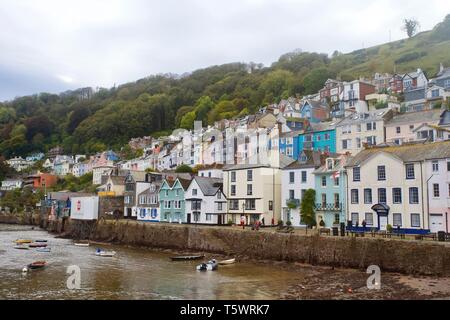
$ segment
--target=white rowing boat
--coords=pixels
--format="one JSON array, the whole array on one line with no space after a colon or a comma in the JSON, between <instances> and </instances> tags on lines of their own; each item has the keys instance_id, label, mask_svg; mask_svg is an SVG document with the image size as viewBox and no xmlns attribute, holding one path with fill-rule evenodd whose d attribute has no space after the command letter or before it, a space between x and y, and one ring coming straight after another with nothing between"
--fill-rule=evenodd
<instances>
[{"instance_id":1,"label":"white rowing boat","mask_svg":"<svg viewBox=\"0 0 450 320\"><path fill-rule=\"evenodd\" d=\"M95 254L98 256L105 257L112 257L116 255L116 252L114 251L109 251L97 250Z\"/></svg>"},{"instance_id":2,"label":"white rowing boat","mask_svg":"<svg viewBox=\"0 0 450 320\"><path fill-rule=\"evenodd\" d=\"M217 263L220 265L230 265L235 263L236 261L236 259L234 258L232 259L231 259L220 261Z\"/></svg>"},{"instance_id":3,"label":"white rowing boat","mask_svg":"<svg viewBox=\"0 0 450 320\"><path fill-rule=\"evenodd\" d=\"M74 243L75 246L82 247L89 247L90 246L89 243Z\"/></svg>"}]
</instances>

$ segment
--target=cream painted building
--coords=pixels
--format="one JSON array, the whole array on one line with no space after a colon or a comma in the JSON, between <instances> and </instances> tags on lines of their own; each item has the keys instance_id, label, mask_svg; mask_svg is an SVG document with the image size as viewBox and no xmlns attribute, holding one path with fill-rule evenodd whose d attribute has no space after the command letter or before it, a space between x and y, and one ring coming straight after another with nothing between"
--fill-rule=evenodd
<instances>
[{"instance_id":1,"label":"cream painted building","mask_svg":"<svg viewBox=\"0 0 450 320\"><path fill-rule=\"evenodd\" d=\"M415 130L424 124L432 125L436 125L439 123L442 112L443 111L434 109L435 110L430 110L414 112L405 113L396 115L390 120L385 123L386 133L386 142L390 143L394 143L399 145L406 142L417 141L417 135Z\"/></svg>"},{"instance_id":2,"label":"cream painted building","mask_svg":"<svg viewBox=\"0 0 450 320\"><path fill-rule=\"evenodd\" d=\"M432 178L426 164L430 159L447 159L450 155L450 141L448 142L408 145L397 147L380 147L370 148L359 153L346 166L348 179L347 196L347 219L352 221L353 226L361 226L364 219L367 228L373 228L385 230L389 224L395 229L400 228L403 233L419 233L428 232L430 225L429 197L432 191L427 186L427 182ZM447 179L446 175L440 177ZM447 181L442 181L443 186Z\"/></svg>"},{"instance_id":3,"label":"cream painted building","mask_svg":"<svg viewBox=\"0 0 450 320\"><path fill-rule=\"evenodd\" d=\"M384 123L393 116L393 111L388 109L377 110L377 111L361 113L356 113L344 119L336 125L336 153L345 153L349 152L353 155L355 155L359 152L364 149L364 144L370 145L377 145L385 142Z\"/></svg>"},{"instance_id":4,"label":"cream painted building","mask_svg":"<svg viewBox=\"0 0 450 320\"><path fill-rule=\"evenodd\" d=\"M232 166L224 169L223 186L223 191L228 201L227 216L227 221L231 220L234 224L240 224L243 219L247 225L252 224L256 221L264 222L264 225L277 224L281 217L281 170L295 160L275 152L271 152L268 156L263 158L257 157L250 158L245 163Z\"/></svg>"}]
</instances>

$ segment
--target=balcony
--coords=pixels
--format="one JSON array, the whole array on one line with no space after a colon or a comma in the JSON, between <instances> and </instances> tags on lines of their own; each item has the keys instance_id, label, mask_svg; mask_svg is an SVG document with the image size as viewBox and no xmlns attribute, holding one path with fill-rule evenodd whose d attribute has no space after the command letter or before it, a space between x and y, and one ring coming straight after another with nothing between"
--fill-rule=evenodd
<instances>
[{"instance_id":1,"label":"balcony","mask_svg":"<svg viewBox=\"0 0 450 320\"><path fill-rule=\"evenodd\" d=\"M299 207L300 205L300 200L298 199L287 199L286 202L286 206L292 209L295 209Z\"/></svg>"},{"instance_id":2,"label":"balcony","mask_svg":"<svg viewBox=\"0 0 450 320\"><path fill-rule=\"evenodd\" d=\"M342 207L342 203L316 203L315 206L315 210L318 211L341 211Z\"/></svg>"}]
</instances>

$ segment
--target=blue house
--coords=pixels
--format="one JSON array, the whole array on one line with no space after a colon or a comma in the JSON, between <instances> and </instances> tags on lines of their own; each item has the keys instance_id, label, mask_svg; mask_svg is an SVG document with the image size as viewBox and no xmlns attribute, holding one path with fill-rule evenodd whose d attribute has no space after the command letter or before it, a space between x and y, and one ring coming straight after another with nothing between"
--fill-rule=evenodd
<instances>
[{"instance_id":1,"label":"blue house","mask_svg":"<svg viewBox=\"0 0 450 320\"><path fill-rule=\"evenodd\" d=\"M299 147L299 135L303 133L303 131L290 131L292 132L282 133L279 140L279 147L280 153L281 153L292 158L296 160L298 160L299 154L300 154Z\"/></svg>"},{"instance_id":2,"label":"blue house","mask_svg":"<svg viewBox=\"0 0 450 320\"><path fill-rule=\"evenodd\" d=\"M323 122L319 123L315 123L311 124L310 129L298 135L298 146L296 150L300 153L304 149L308 150L319 151L334 153L336 152L336 137L335 122Z\"/></svg>"},{"instance_id":3,"label":"blue house","mask_svg":"<svg viewBox=\"0 0 450 320\"><path fill-rule=\"evenodd\" d=\"M190 223L186 216L185 209L185 192L189 186L190 182L189 180L179 178L174 181L165 179L162 184L159 193L160 206L161 218L161 222L180 223Z\"/></svg>"},{"instance_id":4,"label":"blue house","mask_svg":"<svg viewBox=\"0 0 450 320\"><path fill-rule=\"evenodd\" d=\"M316 220L319 227L321 222L324 221L324 227L331 227L335 224L346 222L346 180L344 167L347 156L345 155L332 154L325 160L325 164L313 172L315 179L316 201L315 212L316 210Z\"/></svg>"},{"instance_id":5,"label":"blue house","mask_svg":"<svg viewBox=\"0 0 450 320\"><path fill-rule=\"evenodd\" d=\"M318 123L322 121L326 121L329 118L330 114L328 106L327 106L323 104L319 101L309 100L309 99L304 101L303 105L300 110L301 116L303 118L307 119L311 123Z\"/></svg>"}]
</instances>

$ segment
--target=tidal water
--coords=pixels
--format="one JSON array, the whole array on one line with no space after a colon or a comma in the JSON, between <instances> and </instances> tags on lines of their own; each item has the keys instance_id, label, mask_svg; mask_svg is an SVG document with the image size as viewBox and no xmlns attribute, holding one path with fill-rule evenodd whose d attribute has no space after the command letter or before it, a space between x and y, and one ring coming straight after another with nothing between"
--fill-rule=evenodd
<instances>
[{"instance_id":1,"label":"tidal water","mask_svg":"<svg viewBox=\"0 0 450 320\"><path fill-rule=\"evenodd\" d=\"M99 257L95 255L96 246L86 247L75 247L72 240L58 239L44 231L25 226L16 226L0 225L0 299L175 299L277 299L286 287L300 280L300 273L280 269L275 266L248 263L244 262L228 266L220 266L218 271L210 272L198 272L195 268L199 261L183 262L172 262L169 257L175 254L156 252L140 248L131 248L120 246L101 246L106 250L113 250L117 252L116 257ZM24 250L17 250L13 241L20 238L33 239L46 239L51 250L50 254L37 252L36 249ZM79 266L81 271L81 290L71 290L67 288L67 268L73 265ZM33 261L47 260L48 266L44 269L22 273L22 268Z\"/></svg>"}]
</instances>

